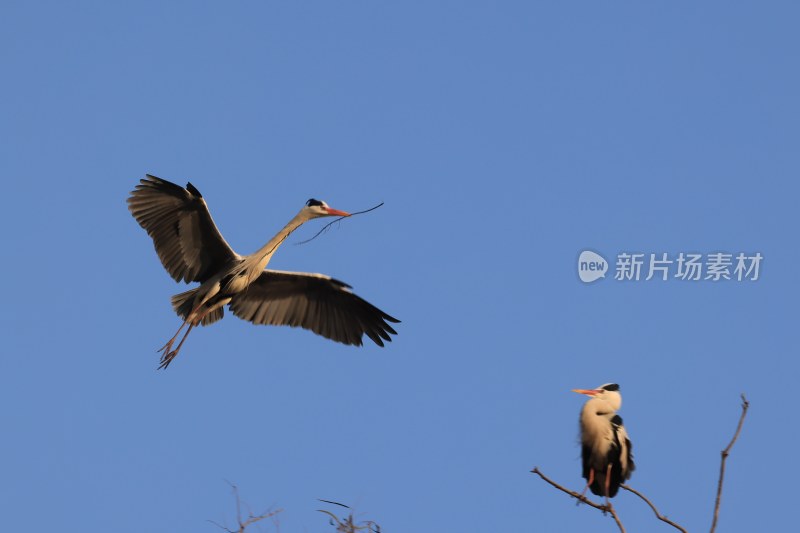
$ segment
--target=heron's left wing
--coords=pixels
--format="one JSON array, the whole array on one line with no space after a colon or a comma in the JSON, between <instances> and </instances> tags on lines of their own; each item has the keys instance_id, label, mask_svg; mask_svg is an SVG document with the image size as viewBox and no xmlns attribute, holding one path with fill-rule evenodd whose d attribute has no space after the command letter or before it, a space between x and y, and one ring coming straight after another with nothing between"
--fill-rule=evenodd
<instances>
[{"instance_id":1,"label":"heron's left wing","mask_svg":"<svg viewBox=\"0 0 800 533\"><path fill-rule=\"evenodd\" d=\"M626 430L623 424L623 420L619 415L615 415L611 420L617 444L620 450L620 460L622 467L622 480L630 478L632 471L636 469L633 460L632 449L632 445Z\"/></svg>"},{"instance_id":2,"label":"heron's left wing","mask_svg":"<svg viewBox=\"0 0 800 533\"><path fill-rule=\"evenodd\" d=\"M244 291L234 296L229 305L231 312L238 317L256 324L275 325L286 325L307 329L327 338L344 344L361 346L364 333L379 346L384 346L384 341L391 341L389 334L397 333L387 322L399 321L352 293L348 285L326 275L266 270Z\"/></svg>"}]
</instances>

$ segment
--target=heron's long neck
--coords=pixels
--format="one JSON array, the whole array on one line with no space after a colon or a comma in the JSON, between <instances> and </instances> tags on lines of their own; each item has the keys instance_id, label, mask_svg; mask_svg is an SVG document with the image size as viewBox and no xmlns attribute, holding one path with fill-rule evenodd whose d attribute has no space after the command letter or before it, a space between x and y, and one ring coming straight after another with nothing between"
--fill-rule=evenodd
<instances>
[{"instance_id":1,"label":"heron's long neck","mask_svg":"<svg viewBox=\"0 0 800 533\"><path fill-rule=\"evenodd\" d=\"M302 212L297 215L280 231L268 242L265 245L250 256L254 262L252 263L254 271L259 272L265 269L272 256L278 248L286 239L290 234L308 220Z\"/></svg>"},{"instance_id":2,"label":"heron's long neck","mask_svg":"<svg viewBox=\"0 0 800 533\"><path fill-rule=\"evenodd\" d=\"M589 419L596 419L598 416L610 419L615 415L616 411L615 406L610 402L598 399L590 399L585 405L582 412L582 416Z\"/></svg>"}]
</instances>

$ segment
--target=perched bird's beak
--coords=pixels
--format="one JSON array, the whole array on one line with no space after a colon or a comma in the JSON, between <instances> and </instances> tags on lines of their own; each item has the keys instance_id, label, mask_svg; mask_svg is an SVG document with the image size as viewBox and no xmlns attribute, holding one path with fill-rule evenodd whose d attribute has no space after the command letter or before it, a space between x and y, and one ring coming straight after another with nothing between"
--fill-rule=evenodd
<instances>
[{"instance_id":1,"label":"perched bird's beak","mask_svg":"<svg viewBox=\"0 0 800 533\"><path fill-rule=\"evenodd\" d=\"M347 217L351 216L350 213L338 210L328 207L326 209L328 215L333 216L338 216Z\"/></svg>"},{"instance_id":2,"label":"perched bird's beak","mask_svg":"<svg viewBox=\"0 0 800 533\"><path fill-rule=\"evenodd\" d=\"M598 391L596 390L575 389L574 389L571 391L581 394L588 395L592 396L598 394Z\"/></svg>"}]
</instances>

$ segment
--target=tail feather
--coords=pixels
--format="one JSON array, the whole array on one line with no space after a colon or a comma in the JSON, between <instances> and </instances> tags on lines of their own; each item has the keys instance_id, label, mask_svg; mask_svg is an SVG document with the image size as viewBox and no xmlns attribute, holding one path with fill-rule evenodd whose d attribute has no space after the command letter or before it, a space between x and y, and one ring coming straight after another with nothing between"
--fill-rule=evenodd
<instances>
[{"instance_id":1,"label":"tail feather","mask_svg":"<svg viewBox=\"0 0 800 533\"><path fill-rule=\"evenodd\" d=\"M175 312L184 320L186 320L193 309L194 305L194 300L197 292L197 288L172 296L171 299L172 306Z\"/></svg>"},{"instance_id":2,"label":"tail feather","mask_svg":"<svg viewBox=\"0 0 800 533\"><path fill-rule=\"evenodd\" d=\"M199 287L182 293L172 296L171 301L174 310L183 320L187 319L196 306L195 299ZM200 322L204 326L210 325L224 317L224 309L220 307L206 314Z\"/></svg>"},{"instance_id":3,"label":"tail feather","mask_svg":"<svg viewBox=\"0 0 800 533\"><path fill-rule=\"evenodd\" d=\"M224 317L224 308L220 307L205 315L201 321L201 324L204 326L210 325Z\"/></svg>"}]
</instances>

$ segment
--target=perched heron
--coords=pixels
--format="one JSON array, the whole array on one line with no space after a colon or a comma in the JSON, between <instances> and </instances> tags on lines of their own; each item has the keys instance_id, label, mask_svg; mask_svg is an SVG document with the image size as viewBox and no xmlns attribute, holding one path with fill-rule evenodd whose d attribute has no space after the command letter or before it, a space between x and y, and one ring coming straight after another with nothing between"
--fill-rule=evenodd
<instances>
[{"instance_id":1,"label":"perched heron","mask_svg":"<svg viewBox=\"0 0 800 533\"><path fill-rule=\"evenodd\" d=\"M594 389L573 389L574 392L590 396L581 410L580 421L582 452L582 477L587 480L587 487L593 494L610 498L615 496L621 483L630 478L635 467L632 455L632 446L620 416L616 414L622 402L618 384L606 384Z\"/></svg>"},{"instance_id":2,"label":"perched heron","mask_svg":"<svg viewBox=\"0 0 800 533\"><path fill-rule=\"evenodd\" d=\"M222 318L226 304L234 315L257 324L300 326L339 343L360 346L364 334L381 347L396 331L387 323L399 321L352 293L349 285L322 274L265 270L274 253L293 231L309 220L330 216L350 216L345 212L330 208L325 202L311 199L287 225L254 254L242 256L233 251L216 227L201 193L189 182L186 188L148 174L134 189L127 201L129 209L138 223L152 237L156 251L164 267L176 281L199 282L200 286L171 297L172 307L184 321L174 336L159 350L162 354L159 368L166 368L178 353L193 327L212 324ZM189 326L176 349L172 347L182 329Z\"/></svg>"}]
</instances>

